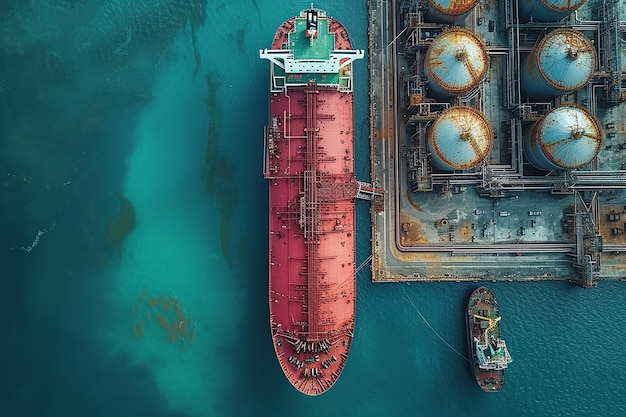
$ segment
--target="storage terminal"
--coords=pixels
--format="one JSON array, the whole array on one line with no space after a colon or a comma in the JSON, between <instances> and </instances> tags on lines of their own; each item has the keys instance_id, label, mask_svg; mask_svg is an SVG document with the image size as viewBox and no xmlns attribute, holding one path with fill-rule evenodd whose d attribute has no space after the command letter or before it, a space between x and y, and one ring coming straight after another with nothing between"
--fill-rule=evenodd
<instances>
[{"instance_id":1,"label":"storage terminal","mask_svg":"<svg viewBox=\"0 0 626 417\"><path fill-rule=\"evenodd\" d=\"M375 197L372 206L372 276L374 281L569 280L587 288L604 279L626 279L626 0L532 1L369 0L369 38L371 183L386 194Z\"/></svg>"}]
</instances>

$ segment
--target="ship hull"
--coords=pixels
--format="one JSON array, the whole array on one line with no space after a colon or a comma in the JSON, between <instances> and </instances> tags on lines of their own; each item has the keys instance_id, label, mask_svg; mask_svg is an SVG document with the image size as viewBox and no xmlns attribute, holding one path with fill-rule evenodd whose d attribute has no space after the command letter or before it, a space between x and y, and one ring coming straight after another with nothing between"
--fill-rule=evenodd
<instances>
[{"instance_id":1,"label":"ship hull","mask_svg":"<svg viewBox=\"0 0 626 417\"><path fill-rule=\"evenodd\" d=\"M349 89L327 84L336 74L285 74L283 81L274 74L269 105L269 122L265 135L265 176L269 181L269 303L272 340L278 361L289 382L299 391L308 395L318 395L331 388L344 368L352 342L355 316L355 219L354 202L356 186L354 174L353 97ZM285 21L278 29L271 50L283 50L300 42L296 37L300 21L296 18ZM333 19L320 16L317 27L331 34L334 39L333 49L352 49L344 27ZM280 67L272 70L280 73Z\"/></svg>"},{"instance_id":2,"label":"ship hull","mask_svg":"<svg viewBox=\"0 0 626 417\"><path fill-rule=\"evenodd\" d=\"M482 369L478 361L476 339L484 339L484 330L475 319L476 316L488 317L499 320L499 311L497 301L493 293L485 287L479 287L473 291L469 299L466 317L466 324L468 344L468 353L473 374L478 384L484 392L498 392L503 389L505 380L504 369ZM492 332L500 337L500 324L496 323Z\"/></svg>"}]
</instances>

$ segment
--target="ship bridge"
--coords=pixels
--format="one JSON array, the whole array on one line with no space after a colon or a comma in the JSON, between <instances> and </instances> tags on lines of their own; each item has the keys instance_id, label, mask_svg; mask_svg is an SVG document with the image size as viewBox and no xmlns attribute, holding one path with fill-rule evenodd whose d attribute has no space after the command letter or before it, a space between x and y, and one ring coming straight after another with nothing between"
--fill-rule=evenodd
<instances>
[{"instance_id":1,"label":"ship bridge","mask_svg":"<svg viewBox=\"0 0 626 417\"><path fill-rule=\"evenodd\" d=\"M293 30L288 33L279 34L271 49L263 49L259 51L260 58L269 60L271 64L271 92L278 92L284 91L289 87L306 86L309 80L314 79L318 86L334 87L344 92L353 92L352 61L364 58L364 51L341 47L343 42L350 43L347 33L344 29L337 34L334 26L338 23L322 14L316 20L314 32L310 31L310 22L306 15L294 18Z\"/></svg>"}]
</instances>

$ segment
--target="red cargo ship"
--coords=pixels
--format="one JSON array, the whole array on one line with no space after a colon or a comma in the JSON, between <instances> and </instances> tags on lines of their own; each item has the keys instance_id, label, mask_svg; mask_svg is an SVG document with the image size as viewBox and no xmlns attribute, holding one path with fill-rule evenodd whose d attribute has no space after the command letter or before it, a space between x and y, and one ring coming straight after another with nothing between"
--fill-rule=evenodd
<instances>
[{"instance_id":1,"label":"red cargo ship","mask_svg":"<svg viewBox=\"0 0 626 417\"><path fill-rule=\"evenodd\" d=\"M363 57L363 51L353 50L346 28L321 10L311 8L284 22L277 30L271 48L260 51L260 57L270 61L270 91L269 124L265 129L264 177L269 180L269 291L270 323L274 349L283 372L294 387L304 394L317 395L326 391L336 382L346 362L353 337L355 314L355 231L354 202L357 185L354 175L353 91L352 62Z\"/></svg>"}]
</instances>

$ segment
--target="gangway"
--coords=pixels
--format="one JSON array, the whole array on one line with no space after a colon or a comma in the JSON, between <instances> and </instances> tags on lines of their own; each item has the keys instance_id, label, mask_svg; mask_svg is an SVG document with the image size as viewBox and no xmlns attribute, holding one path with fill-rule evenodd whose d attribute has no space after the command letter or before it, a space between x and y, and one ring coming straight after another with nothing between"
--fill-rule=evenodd
<instances>
[{"instance_id":1,"label":"gangway","mask_svg":"<svg viewBox=\"0 0 626 417\"><path fill-rule=\"evenodd\" d=\"M357 181L358 187L356 191L356 198L366 200L372 201L376 196L383 197L384 195L384 190L375 188L372 184L360 181Z\"/></svg>"}]
</instances>

